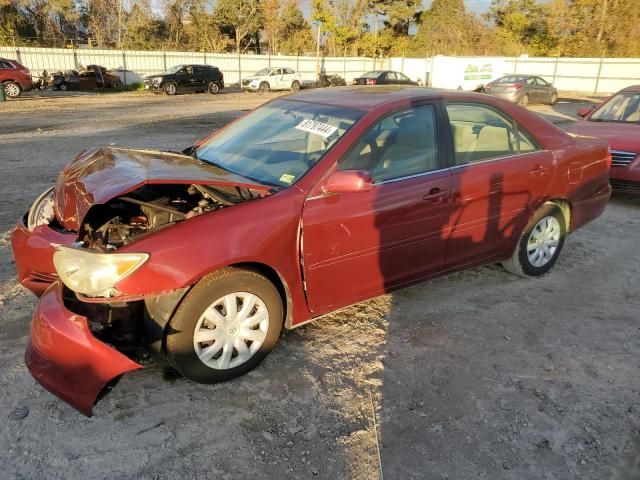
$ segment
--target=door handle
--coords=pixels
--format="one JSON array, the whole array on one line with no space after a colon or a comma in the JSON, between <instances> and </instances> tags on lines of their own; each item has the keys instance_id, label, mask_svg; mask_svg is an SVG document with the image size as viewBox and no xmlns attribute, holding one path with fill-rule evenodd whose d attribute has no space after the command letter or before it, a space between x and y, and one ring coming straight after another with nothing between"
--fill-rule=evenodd
<instances>
[{"instance_id":1,"label":"door handle","mask_svg":"<svg viewBox=\"0 0 640 480\"><path fill-rule=\"evenodd\" d=\"M538 177L545 176L549 170L550 169L542 165L536 165L529 173L532 175Z\"/></svg>"},{"instance_id":2,"label":"door handle","mask_svg":"<svg viewBox=\"0 0 640 480\"><path fill-rule=\"evenodd\" d=\"M444 189L440 189L439 187L434 187L428 193L423 196L423 200L430 201L435 204L440 203L448 196L448 190Z\"/></svg>"}]
</instances>

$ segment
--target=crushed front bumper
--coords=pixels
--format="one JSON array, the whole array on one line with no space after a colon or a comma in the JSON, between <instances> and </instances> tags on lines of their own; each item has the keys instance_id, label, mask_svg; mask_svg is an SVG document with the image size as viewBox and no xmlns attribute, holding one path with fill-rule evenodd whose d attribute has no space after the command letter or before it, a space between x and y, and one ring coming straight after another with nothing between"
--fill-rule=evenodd
<instances>
[{"instance_id":1,"label":"crushed front bumper","mask_svg":"<svg viewBox=\"0 0 640 480\"><path fill-rule=\"evenodd\" d=\"M42 295L45 291L57 278L53 264L54 245L69 245L76 241L77 235L73 233L58 232L47 225L40 226L29 232L23 218L16 226L12 232L12 248L17 270L19 282L38 296Z\"/></svg>"},{"instance_id":2,"label":"crushed front bumper","mask_svg":"<svg viewBox=\"0 0 640 480\"><path fill-rule=\"evenodd\" d=\"M72 312L65 307L63 297L63 288L59 282L55 282L42 295L33 317L25 357L26 364L33 377L45 388L87 416L91 416L92 408L98 396L105 386L125 373L143 367L121 353L95 338L89 329L87 318Z\"/></svg>"}]
</instances>

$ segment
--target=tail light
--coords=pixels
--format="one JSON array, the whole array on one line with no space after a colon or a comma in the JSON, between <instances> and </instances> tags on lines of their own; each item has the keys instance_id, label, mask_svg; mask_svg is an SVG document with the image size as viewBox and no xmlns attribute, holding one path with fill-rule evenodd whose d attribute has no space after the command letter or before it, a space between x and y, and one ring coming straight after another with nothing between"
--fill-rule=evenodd
<instances>
[{"instance_id":1,"label":"tail light","mask_svg":"<svg viewBox=\"0 0 640 480\"><path fill-rule=\"evenodd\" d=\"M523 85L519 83L515 83L517 84L513 84L513 88L515 88L517 90L521 89Z\"/></svg>"},{"instance_id":2,"label":"tail light","mask_svg":"<svg viewBox=\"0 0 640 480\"><path fill-rule=\"evenodd\" d=\"M376 79L367 79L367 85L376 85L377 82Z\"/></svg>"}]
</instances>

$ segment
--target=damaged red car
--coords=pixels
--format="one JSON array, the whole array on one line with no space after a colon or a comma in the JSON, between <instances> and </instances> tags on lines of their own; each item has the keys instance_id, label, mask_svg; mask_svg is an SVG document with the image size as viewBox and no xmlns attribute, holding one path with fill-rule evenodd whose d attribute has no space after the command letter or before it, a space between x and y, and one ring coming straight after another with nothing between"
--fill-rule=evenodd
<instances>
[{"instance_id":1,"label":"damaged red car","mask_svg":"<svg viewBox=\"0 0 640 480\"><path fill-rule=\"evenodd\" d=\"M538 116L506 101L478 94L390 86L315 90L270 101L182 153L97 147L80 153L61 173L54 188L42 194L13 231L12 242L20 282L41 297L32 321L25 362L36 381L88 416L102 389L126 372L141 368L130 351L142 342L163 353L180 373L197 382L210 383L231 379L254 368L276 344L282 328L294 328L323 314L435 276L490 262L501 262L509 271L528 277L546 273L558 259L566 235L602 214L610 195L608 146L605 141L587 137L571 137Z\"/></svg>"}]
</instances>

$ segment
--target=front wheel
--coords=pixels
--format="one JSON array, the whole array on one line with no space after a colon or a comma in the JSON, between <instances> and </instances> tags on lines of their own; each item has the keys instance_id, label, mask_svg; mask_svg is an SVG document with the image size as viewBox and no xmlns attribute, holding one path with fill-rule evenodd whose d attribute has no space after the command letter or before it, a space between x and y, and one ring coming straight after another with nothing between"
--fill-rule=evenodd
<instances>
[{"instance_id":1,"label":"front wheel","mask_svg":"<svg viewBox=\"0 0 640 480\"><path fill-rule=\"evenodd\" d=\"M61 86L59 87L60 91L69 91L70 89L70 87L68 83L65 82L59 85Z\"/></svg>"},{"instance_id":2,"label":"front wheel","mask_svg":"<svg viewBox=\"0 0 640 480\"><path fill-rule=\"evenodd\" d=\"M116 80L111 83L111 88L114 89L120 89L122 87L122 83L120 81Z\"/></svg>"},{"instance_id":3,"label":"front wheel","mask_svg":"<svg viewBox=\"0 0 640 480\"><path fill-rule=\"evenodd\" d=\"M173 82L167 82L164 86L164 90L165 94L170 95L176 95L177 91L177 85Z\"/></svg>"},{"instance_id":4,"label":"front wheel","mask_svg":"<svg viewBox=\"0 0 640 480\"><path fill-rule=\"evenodd\" d=\"M566 227L563 212L555 205L548 204L542 207L535 216L523 233L511 258L501 264L506 270L520 276L539 276L548 272L556 262L563 247L566 234Z\"/></svg>"},{"instance_id":5,"label":"front wheel","mask_svg":"<svg viewBox=\"0 0 640 480\"><path fill-rule=\"evenodd\" d=\"M300 84L298 81L294 81L291 86L291 91L296 92L300 90Z\"/></svg>"},{"instance_id":6,"label":"front wheel","mask_svg":"<svg viewBox=\"0 0 640 480\"><path fill-rule=\"evenodd\" d=\"M214 82L210 82L208 85L208 92L211 94L215 94L219 93L220 90L218 84Z\"/></svg>"},{"instance_id":7,"label":"front wheel","mask_svg":"<svg viewBox=\"0 0 640 480\"><path fill-rule=\"evenodd\" d=\"M269 92L270 88L269 84L266 82L262 82L259 86L259 92L262 94Z\"/></svg>"},{"instance_id":8,"label":"front wheel","mask_svg":"<svg viewBox=\"0 0 640 480\"><path fill-rule=\"evenodd\" d=\"M13 99L17 98L21 95L22 91L21 87L20 86L17 82L10 81L5 83L4 82L4 86L5 92L7 97Z\"/></svg>"},{"instance_id":9,"label":"front wheel","mask_svg":"<svg viewBox=\"0 0 640 480\"><path fill-rule=\"evenodd\" d=\"M553 93L550 100L550 105L552 105L552 106L556 104L558 100L558 96L557 93Z\"/></svg>"},{"instance_id":10,"label":"front wheel","mask_svg":"<svg viewBox=\"0 0 640 480\"><path fill-rule=\"evenodd\" d=\"M188 293L168 325L166 340L166 352L173 366L186 377L199 383L215 383L228 380L244 374L258 365L276 344L283 324L283 304L277 288L266 278L256 271L248 268L225 268L204 278Z\"/></svg>"}]
</instances>

